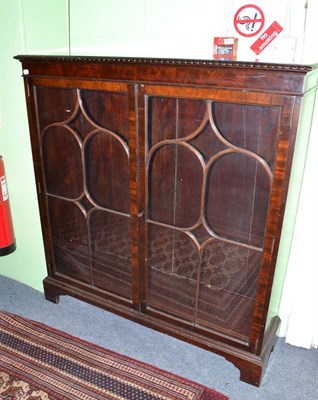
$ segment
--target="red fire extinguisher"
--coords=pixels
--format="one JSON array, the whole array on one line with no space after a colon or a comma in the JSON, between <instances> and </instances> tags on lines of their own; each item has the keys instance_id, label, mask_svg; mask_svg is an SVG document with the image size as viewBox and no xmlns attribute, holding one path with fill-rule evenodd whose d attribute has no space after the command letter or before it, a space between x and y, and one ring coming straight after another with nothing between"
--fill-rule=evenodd
<instances>
[{"instance_id":1,"label":"red fire extinguisher","mask_svg":"<svg viewBox=\"0 0 318 400\"><path fill-rule=\"evenodd\" d=\"M4 164L1 155L0 158L0 256L4 256L9 254L13 252L16 248L16 246L11 216L9 200L7 188L4 168Z\"/></svg>"}]
</instances>

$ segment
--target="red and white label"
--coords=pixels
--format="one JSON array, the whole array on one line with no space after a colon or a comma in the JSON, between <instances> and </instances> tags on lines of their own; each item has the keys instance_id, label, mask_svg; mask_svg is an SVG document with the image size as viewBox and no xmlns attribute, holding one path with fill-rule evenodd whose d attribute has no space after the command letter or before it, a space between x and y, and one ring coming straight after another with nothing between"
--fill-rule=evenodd
<instances>
[{"instance_id":1,"label":"red and white label","mask_svg":"<svg viewBox=\"0 0 318 400\"><path fill-rule=\"evenodd\" d=\"M257 35L263 28L265 21L265 17L263 11L257 6L252 4L248 4L243 6L235 13L234 20L234 26L237 32L242 36L247 37L251 37Z\"/></svg>"},{"instance_id":2,"label":"red and white label","mask_svg":"<svg viewBox=\"0 0 318 400\"><path fill-rule=\"evenodd\" d=\"M5 176L1 176L3 177L0 177L0 187L1 191L0 196L1 194L0 199L1 197L3 202L4 201L8 200L8 193L7 189L6 180Z\"/></svg>"},{"instance_id":3,"label":"red and white label","mask_svg":"<svg viewBox=\"0 0 318 400\"><path fill-rule=\"evenodd\" d=\"M266 31L264 31L258 39L254 42L250 48L253 50L256 55L259 55L276 37L282 32L283 28L278 22L274 21L269 27Z\"/></svg>"}]
</instances>

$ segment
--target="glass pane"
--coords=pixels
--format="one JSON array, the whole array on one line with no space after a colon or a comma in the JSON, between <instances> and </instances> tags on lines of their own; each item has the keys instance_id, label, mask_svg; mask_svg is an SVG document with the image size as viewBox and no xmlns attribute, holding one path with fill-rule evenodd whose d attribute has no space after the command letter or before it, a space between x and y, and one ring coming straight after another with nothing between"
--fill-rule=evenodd
<instances>
[{"instance_id":1,"label":"glass pane","mask_svg":"<svg viewBox=\"0 0 318 400\"><path fill-rule=\"evenodd\" d=\"M123 145L118 139L103 131L99 131L95 134L90 136L85 145L85 155L86 177L87 189L89 194L92 198L99 206L118 211L129 213L130 204L129 187L129 181L130 177L128 156Z\"/></svg>"},{"instance_id":2,"label":"glass pane","mask_svg":"<svg viewBox=\"0 0 318 400\"><path fill-rule=\"evenodd\" d=\"M71 199L75 199L81 196L83 192L83 180L81 154L80 144L77 140L75 135L65 127L59 126L52 126L45 131L42 144L43 154L43 159L46 178L46 184L48 193L59 196Z\"/></svg>"},{"instance_id":3,"label":"glass pane","mask_svg":"<svg viewBox=\"0 0 318 400\"><path fill-rule=\"evenodd\" d=\"M76 112L78 104L77 103L77 95L75 89L66 89L54 87L36 87L36 96L37 102L40 131L52 124L67 122L72 115Z\"/></svg>"},{"instance_id":4,"label":"glass pane","mask_svg":"<svg viewBox=\"0 0 318 400\"><path fill-rule=\"evenodd\" d=\"M184 146L170 144L159 148L153 155L149 169L149 215L152 220L180 227L190 227L196 224L200 216L201 192L203 177L202 167L195 153ZM187 167L191 164L191 168Z\"/></svg>"},{"instance_id":5,"label":"glass pane","mask_svg":"<svg viewBox=\"0 0 318 400\"><path fill-rule=\"evenodd\" d=\"M148 257L149 261L148 280L149 284L148 291L147 304L153 308L162 310L176 316L182 317L187 320L194 321L195 294L198 263L198 252L193 241L184 233L150 224L148 226Z\"/></svg>"},{"instance_id":6,"label":"glass pane","mask_svg":"<svg viewBox=\"0 0 318 400\"><path fill-rule=\"evenodd\" d=\"M258 247L262 247L264 237L271 183L270 178L262 165L255 159L250 156L240 153L231 153L217 160L210 168L207 180L206 207L206 219L210 228L221 237L248 244Z\"/></svg>"},{"instance_id":7,"label":"glass pane","mask_svg":"<svg viewBox=\"0 0 318 400\"><path fill-rule=\"evenodd\" d=\"M180 138L184 138L194 133L204 121L206 110L206 106L204 101L185 99L180 99L157 97L152 97L148 99L149 125L149 130L148 143L150 147L165 140Z\"/></svg>"},{"instance_id":8,"label":"glass pane","mask_svg":"<svg viewBox=\"0 0 318 400\"><path fill-rule=\"evenodd\" d=\"M280 115L281 109L277 107L269 107L238 104L220 103L214 102L212 109L213 117L217 127L221 134L231 143L239 147L250 151L261 156L273 169L273 165L275 158L277 141L278 137L277 132L279 131Z\"/></svg>"},{"instance_id":9,"label":"glass pane","mask_svg":"<svg viewBox=\"0 0 318 400\"><path fill-rule=\"evenodd\" d=\"M251 326L258 275L262 254L260 251L254 250L215 239L208 242L202 252L202 260L198 317L197 321L199 325L216 329L222 329L229 334L239 335L248 337Z\"/></svg>"},{"instance_id":10,"label":"glass pane","mask_svg":"<svg viewBox=\"0 0 318 400\"><path fill-rule=\"evenodd\" d=\"M61 273L84 282L89 283L91 279L90 274L90 260L88 242L88 234L85 216L77 204L61 199L49 197L49 209L53 243L56 270Z\"/></svg>"},{"instance_id":11,"label":"glass pane","mask_svg":"<svg viewBox=\"0 0 318 400\"><path fill-rule=\"evenodd\" d=\"M128 93L120 93L86 90L81 90L80 94L82 102L82 106L86 115L86 119L90 120L93 126L103 128L111 131L121 136L128 142L128 125L129 121L128 114Z\"/></svg>"},{"instance_id":12,"label":"glass pane","mask_svg":"<svg viewBox=\"0 0 318 400\"><path fill-rule=\"evenodd\" d=\"M92 244L92 263L94 278L94 285L98 287L127 298L131 298L131 274L130 233L130 221L129 217L114 214L101 210L97 210L92 213L89 218L90 237Z\"/></svg>"}]
</instances>

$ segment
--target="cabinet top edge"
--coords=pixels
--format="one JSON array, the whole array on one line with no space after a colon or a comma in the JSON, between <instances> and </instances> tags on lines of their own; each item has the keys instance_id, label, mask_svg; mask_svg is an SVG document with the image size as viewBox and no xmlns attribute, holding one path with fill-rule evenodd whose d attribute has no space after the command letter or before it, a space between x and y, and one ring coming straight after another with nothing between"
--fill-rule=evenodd
<instances>
[{"instance_id":1,"label":"cabinet top edge","mask_svg":"<svg viewBox=\"0 0 318 400\"><path fill-rule=\"evenodd\" d=\"M255 62L233 61L219 61L215 60L193 59L156 58L130 57L89 56L50 55L18 55L13 58L23 62L75 62L115 64L133 64L153 65L190 66L211 67L234 68L245 68L263 70L270 70L306 73L318 69L318 63L306 65L298 64L289 64L271 63Z\"/></svg>"}]
</instances>

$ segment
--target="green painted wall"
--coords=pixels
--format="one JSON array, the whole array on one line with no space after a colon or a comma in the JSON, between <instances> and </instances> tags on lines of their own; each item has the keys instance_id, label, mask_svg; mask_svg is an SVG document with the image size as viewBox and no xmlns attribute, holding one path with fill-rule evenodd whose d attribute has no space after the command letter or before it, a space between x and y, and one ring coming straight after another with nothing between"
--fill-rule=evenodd
<instances>
[{"instance_id":1,"label":"green painted wall","mask_svg":"<svg viewBox=\"0 0 318 400\"><path fill-rule=\"evenodd\" d=\"M222 34L230 34L224 30L224 16L228 14L232 18L223 3L204 0L70 0L69 4L67 0L0 0L1 32L0 87L0 153L4 157L17 245L16 253L0 258L0 273L29 285L38 290L42 290L42 280L46 274L45 262L38 211L22 79L20 63L12 58L18 54L53 53L68 54L70 45L72 54L98 54L103 55L211 58L213 37ZM299 162L293 173L291 195L289 199L279 255L277 272L273 289L273 300L271 305L276 313L279 307L297 209L299 184L302 178L302 162ZM302 1L295 0L291 14L297 19L291 33L302 42L303 27L298 22L303 11ZM305 138L301 138L299 152L302 161L306 146ZM68 14L68 6L71 10L70 29L71 34L69 41ZM297 52L301 55L302 49L298 46ZM315 22L313 26L316 32L317 27Z\"/></svg>"},{"instance_id":2,"label":"green painted wall","mask_svg":"<svg viewBox=\"0 0 318 400\"><path fill-rule=\"evenodd\" d=\"M35 187L27 117L24 96L24 91L20 63L12 58L17 54L66 51L68 45L67 24L67 5L66 0L44 0L38 1L24 0L0 0L1 28L0 87L0 122L0 153L4 159L17 246L17 250L10 255L0 258L0 273L24 283L42 291L42 280L46 273L45 262Z\"/></svg>"}]
</instances>

